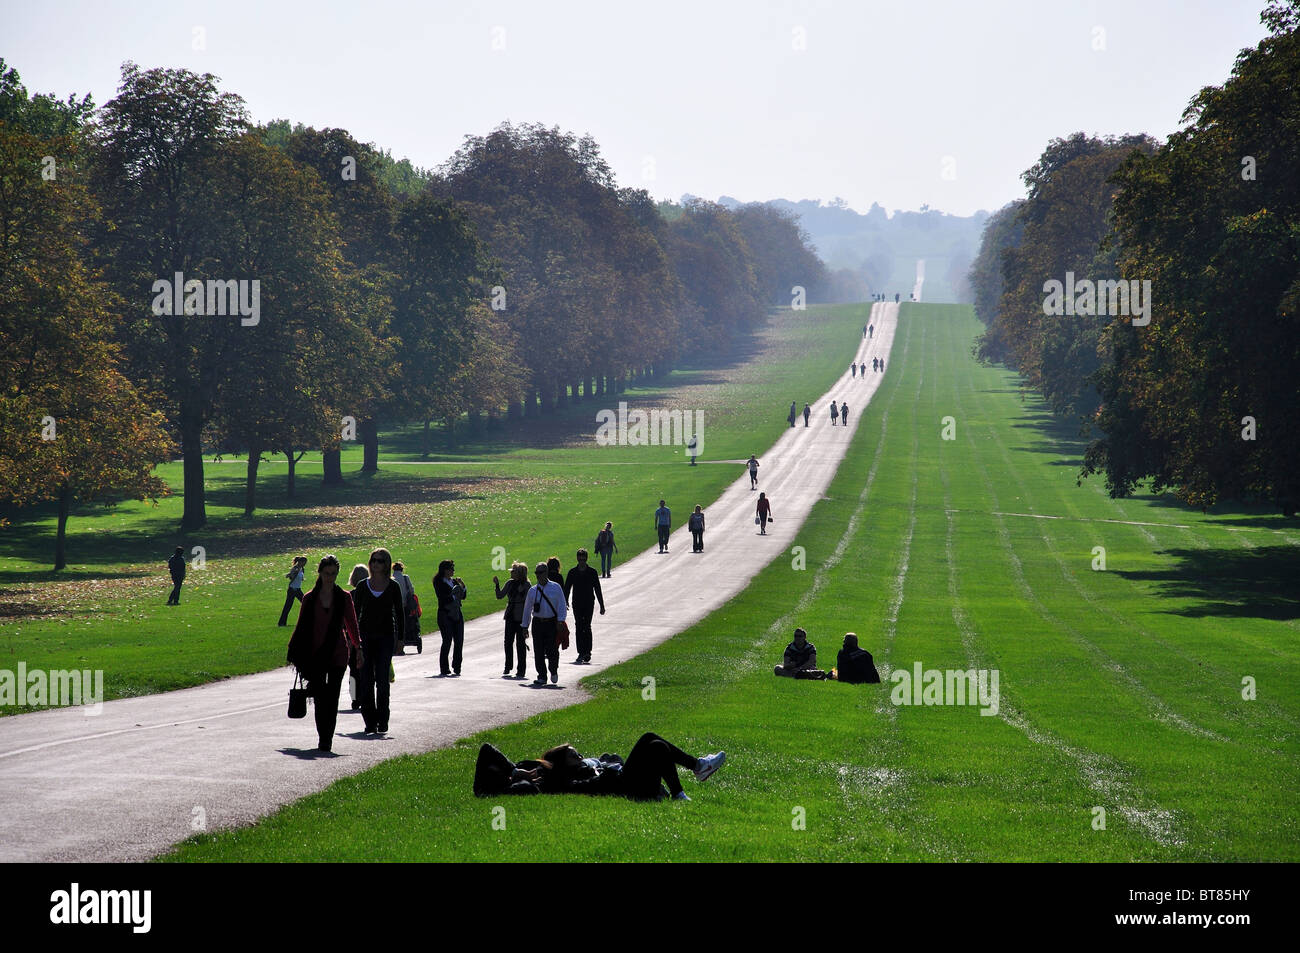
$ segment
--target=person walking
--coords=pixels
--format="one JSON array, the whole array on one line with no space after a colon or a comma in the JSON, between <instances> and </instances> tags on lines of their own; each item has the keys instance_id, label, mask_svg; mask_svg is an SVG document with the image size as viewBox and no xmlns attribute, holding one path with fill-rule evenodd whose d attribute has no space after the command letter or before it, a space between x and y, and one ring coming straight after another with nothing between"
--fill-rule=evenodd
<instances>
[{"instance_id":1,"label":"person walking","mask_svg":"<svg viewBox=\"0 0 1300 953\"><path fill-rule=\"evenodd\" d=\"M789 422L790 427L793 428L797 417L797 411L796 402L792 401L791 407L787 418Z\"/></svg>"},{"instance_id":2,"label":"person walking","mask_svg":"<svg viewBox=\"0 0 1300 953\"><path fill-rule=\"evenodd\" d=\"M306 556L299 556L294 558L291 569L286 575L289 580L287 595L278 624L279 627L286 627L290 609L296 599L300 604L303 599L302 586L305 575Z\"/></svg>"},{"instance_id":3,"label":"person walking","mask_svg":"<svg viewBox=\"0 0 1300 953\"><path fill-rule=\"evenodd\" d=\"M703 552L704 548L703 536L705 528L705 519L701 505L697 504L688 518L688 526L693 538L693 552Z\"/></svg>"},{"instance_id":4,"label":"person walking","mask_svg":"<svg viewBox=\"0 0 1300 953\"><path fill-rule=\"evenodd\" d=\"M351 709L355 711L361 708L359 683L360 671L360 651L352 651L349 657L349 691L351 703ZM360 586L369 576L368 565L357 563L349 575L350 596L355 606L358 597L357 591Z\"/></svg>"},{"instance_id":5,"label":"person walking","mask_svg":"<svg viewBox=\"0 0 1300 953\"><path fill-rule=\"evenodd\" d=\"M757 489L757 475L759 463L752 453L746 464L747 465L751 481L751 490Z\"/></svg>"},{"instance_id":6,"label":"person walking","mask_svg":"<svg viewBox=\"0 0 1300 953\"><path fill-rule=\"evenodd\" d=\"M454 575L454 560L442 560L433 581L434 588L438 599L437 620L442 639L440 654L440 674L445 677L450 674L461 675L464 634L464 621L461 601L468 596L464 581ZM449 653L451 658L449 667Z\"/></svg>"},{"instance_id":7,"label":"person walking","mask_svg":"<svg viewBox=\"0 0 1300 953\"><path fill-rule=\"evenodd\" d=\"M873 338L874 332L874 326L873 324L869 326L868 332L868 337L869 339Z\"/></svg>"},{"instance_id":8,"label":"person walking","mask_svg":"<svg viewBox=\"0 0 1300 953\"><path fill-rule=\"evenodd\" d=\"M805 423L805 427L809 426L810 415L811 413L810 406L806 403L803 411L803 415Z\"/></svg>"},{"instance_id":9,"label":"person walking","mask_svg":"<svg viewBox=\"0 0 1300 953\"><path fill-rule=\"evenodd\" d=\"M612 566L612 557L617 551L612 528L612 522L607 521L603 529L598 533L594 543L594 550L601 556L601 574L603 578L610 578Z\"/></svg>"},{"instance_id":10,"label":"person walking","mask_svg":"<svg viewBox=\"0 0 1300 953\"><path fill-rule=\"evenodd\" d=\"M671 526L671 514L663 499L660 499L659 507L655 512L655 523L658 536L660 554L668 552L668 544Z\"/></svg>"},{"instance_id":11,"label":"person walking","mask_svg":"<svg viewBox=\"0 0 1300 953\"><path fill-rule=\"evenodd\" d=\"M308 691L314 702L319 752L330 752L335 731L342 679L351 657L364 655L351 594L336 584L341 565L335 555L325 555L318 564L318 577L312 589L303 597L301 610L288 644L287 659L306 679Z\"/></svg>"},{"instance_id":12,"label":"person walking","mask_svg":"<svg viewBox=\"0 0 1300 953\"><path fill-rule=\"evenodd\" d=\"M387 549L379 548L371 552L368 564L369 576L359 584L354 595L354 602L361 638L362 648L358 679L362 714L366 733L386 733L389 727L390 707L390 690L389 673L395 646L403 631L401 590L391 577L392 557Z\"/></svg>"},{"instance_id":13,"label":"person walking","mask_svg":"<svg viewBox=\"0 0 1300 953\"><path fill-rule=\"evenodd\" d=\"M697 434L692 434L686 446L686 452L690 459L690 466L697 466L696 459L698 455L698 438Z\"/></svg>"},{"instance_id":14,"label":"person walking","mask_svg":"<svg viewBox=\"0 0 1300 953\"><path fill-rule=\"evenodd\" d=\"M878 358L873 357L873 372L877 372L879 367L879 362Z\"/></svg>"},{"instance_id":15,"label":"person walking","mask_svg":"<svg viewBox=\"0 0 1300 953\"><path fill-rule=\"evenodd\" d=\"M187 567L182 546L176 546L173 554L168 561L168 569L173 585L167 601L167 605L179 605L180 592L185 578Z\"/></svg>"},{"instance_id":16,"label":"person walking","mask_svg":"<svg viewBox=\"0 0 1300 953\"><path fill-rule=\"evenodd\" d=\"M882 374L885 369L885 362L882 357L879 362L879 369Z\"/></svg>"},{"instance_id":17,"label":"person walking","mask_svg":"<svg viewBox=\"0 0 1300 953\"><path fill-rule=\"evenodd\" d=\"M546 563L538 563L535 568L536 584L529 589L526 596L521 624L526 628L532 626L534 659L537 675L533 685L545 685L548 666L552 685L558 683L559 652L556 639L558 623L565 621L568 609L562 586L550 579Z\"/></svg>"},{"instance_id":18,"label":"person walking","mask_svg":"<svg viewBox=\"0 0 1300 953\"><path fill-rule=\"evenodd\" d=\"M852 361L851 366L851 371L852 377L856 378L857 372L857 363Z\"/></svg>"},{"instance_id":19,"label":"person walking","mask_svg":"<svg viewBox=\"0 0 1300 953\"><path fill-rule=\"evenodd\" d=\"M505 662L503 677L510 677L516 655L518 662L514 677L520 679L526 678L527 629L522 625L524 603L529 588L527 564L516 561L511 567L510 576L504 588L500 585L498 577L494 576L493 581L497 599L507 598L507 607L504 614L505 626L504 648Z\"/></svg>"},{"instance_id":20,"label":"person walking","mask_svg":"<svg viewBox=\"0 0 1300 953\"><path fill-rule=\"evenodd\" d=\"M590 664L593 638L592 625L595 603L599 602L600 614L605 614L605 606L598 575L595 569L588 565L588 553L586 549L578 549L576 553L576 565L570 569L564 581L563 588L566 601L572 606L577 654L574 664Z\"/></svg>"},{"instance_id":21,"label":"person walking","mask_svg":"<svg viewBox=\"0 0 1300 953\"><path fill-rule=\"evenodd\" d=\"M404 641L397 654L405 654L404 649L406 644L420 644L420 623L421 609L418 598L415 592L412 578L405 570L404 564L400 561L395 561L393 575L403 593L404 619L405 624L404 633Z\"/></svg>"},{"instance_id":22,"label":"person walking","mask_svg":"<svg viewBox=\"0 0 1300 953\"><path fill-rule=\"evenodd\" d=\"M840 414L842 425L846 427L848 426L848 415L849 411L846 403L842 402L840 406Z\"/></svg>"},{"instance_id":23,"label":"person walking","mask_svg":"<svg viewBox=\"0 0 1300 953\"><path fill-rule=\"evenodd\" d=\"M761 493L757 503L756 514L760 524L760 535L766 535L766 525L772 519L771 512L770 501L766 498L765 493Z\"/></svg>"},{"instance_id":24,"label":"person walking","mask_svg":"<svg viewBox=\"0 0 1300 953\"><path fill-rule=\"evenodd\" d=\"M836 403L833 399L830 409L830 414L832 422L832 426L836 425L838 418L838 408Z\"/></svg>"}]
</instances>

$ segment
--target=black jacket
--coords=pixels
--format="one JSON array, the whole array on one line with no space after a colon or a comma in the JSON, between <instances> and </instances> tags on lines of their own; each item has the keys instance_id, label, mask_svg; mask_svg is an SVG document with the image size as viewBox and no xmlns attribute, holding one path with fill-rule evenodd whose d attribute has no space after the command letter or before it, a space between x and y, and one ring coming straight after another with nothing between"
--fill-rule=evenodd
<instances>
[{"instance_id":1,"label":"black jacket","mask_svg":"<svg viewBox=\"0 0 1300 953\"><path fill-rule=\"evenodd\" d=\"M851 683L880 683L880 678L871 654L864 649L859 648L851 650L841 649L837 657L837 677L839 681Z\"/></svg>"},{"instance_id":2,"label":"black jacket","mask_svg":"<svg viewBox=\"0 0 1300 953\"><path fill-rule=\"evenodd\" d=\"M375 597L371 591L368 580L361 582L352 595L362 641L368 655L373 655L376 650L384 654L390 654L405 641L405 622L403 610L403 598L400 586L391 577L382 595Z\"/></svg>"},{"instance_id":3,"label":"black jacket","mask_svg":"<svg viewBox=\"0 0 1300 953\"><path fill-rule=\"evenodd\" d=\"M578 564L570 569L563 583L566 601L575 606L591 607L597 600L604 610L603 596L601 588L599 574L589 563L584 569Z\"/></svg>"}]
</instances>

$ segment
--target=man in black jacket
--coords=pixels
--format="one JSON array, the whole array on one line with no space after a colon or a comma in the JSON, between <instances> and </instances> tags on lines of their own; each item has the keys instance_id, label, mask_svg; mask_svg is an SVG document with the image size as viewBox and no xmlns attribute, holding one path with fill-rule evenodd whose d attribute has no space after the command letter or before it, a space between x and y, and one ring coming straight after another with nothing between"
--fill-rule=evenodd
<instances>
[{"instance_id":1,"label":"man in black jacket","mask_svg":"<svg viewBox=\"0 0 1300 953\"><path fill-rule=\"evenodd\" d=\"M843 647L837 655L837 679L842 682L853 683L880 683L880 678L871 654L859 647L856 633L847 633L844 639Z\"/></svg>"},{"instance_id":2,"label":"man in black jacket","mask_svg":"<svg viewBox=\"0 0 1300 953\"><path fill-rule=\"evenodd\" d=\"M186 563L183 553L183 547L177 546L173 555L169 558L168 563L169 572L173 583L173 588L167 600L167 605L178 605L180 592L186 573Z\"/></svg>"},{"instance_id":3,"label":"man in black jacket","mask_svg":"<svg viewBox=\"0 0 1300 953\"><path fill-rule=\"evenodd\" d=\"M572 607L575 620L575 641L578 655L573 664L590 664L592 647L592 621L596 600L600 605L600 614L606 614L598 572L588 565L588 553L586 549L578 549L576 555L577 563L568 573L563 584L565 599Z\"/></svg>"}]
</instances>

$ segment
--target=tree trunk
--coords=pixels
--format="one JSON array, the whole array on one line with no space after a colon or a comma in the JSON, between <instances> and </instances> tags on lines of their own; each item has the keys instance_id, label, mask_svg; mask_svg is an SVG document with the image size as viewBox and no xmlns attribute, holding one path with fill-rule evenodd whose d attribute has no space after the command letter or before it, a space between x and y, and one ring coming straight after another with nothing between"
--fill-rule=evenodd
<instances>
[{"instance_id":1,"label":"tree trunk","mask_svg":"<svg viewBox=\"0 0 1300 953\"><path fill-rule=\"evenodd\" d=\"M362 472L369 473L378 471L378 437L377 422L372 418L365 418L360 423L359 427L363 448L363 461Z\"/></svg>"},{"instance_id":2,"label":"tree trunk","mask_svg":"<svg viewBox=\"0 0 1300 953\"><path fill-rule=\"evenodd\" d=\"M285 450L288 465L287 476L287 485L286 492L287 498L292 499L295 494L295 469L297 461L294 455L294 448L291 443Z\"/></svg>"},{"instance_id":3,"label":"tree trunk","mask_svg":"<svg viewBox=\"0 0 1300 953\"><path fill-rule=\"evenodd\" d=\"M456 420L450 416L445 419L445 445L448 450L454 449L455 445L455 432Z\"/></svg>"},{"instance_id":4,"label":"tree trunk","mask_svg":"<svg viewBox=\"0 0 1300 953\"><path fill-rule=\"evenodd\" d=\"M255 500L257 473L262 453L261 444L254 443L250 445L248 453L246 488L246 495L244 513L244 517L251 517L255 509Z\"/></svg>"},{"instance_id":5,"label":"tree trunk","mask_svg":"<svg viewBox=\"0 0 1300 953\"><path fill-rule=\"evenodd\" d=\"M521 400L517 401L512 399L507 403L506 414L507 421L513 421L522 416L522 410L523 404Z\"/></svg>"},{"instance_id":6,"label":"tree trunk","mask_svg":"<svg viewBox=\"0 0 1300 953\"><path fill-rule=\"evenodd\" d=\"M341 469L341 448L322 451L323 474L323 486L343 486L343 479Z\"/></svg>"},{"instance_id":7,"label":"tree trunk","mask_svg":"<svg viewBox=\"0 0 1300 953\"><path fill-rule=\"evenodd\" d=\"M204 479L201 438L202 419L195 413L182 414L183 493L184 497L181 529L190 530L202 527L206 522Z\"/></svg>"},{"instance_id":8,"label":"tree trunk","mask_svg":"<svg viewBox=\"0 0 1300 953\"><path fill-rule=\"evenodd\" d=\"M54 563L54 570L59 571L66 567L66 526L69 514L72 494L69 483L65 480L60 487L58 502L58 511Z\"/></svg>"}]
</instances>

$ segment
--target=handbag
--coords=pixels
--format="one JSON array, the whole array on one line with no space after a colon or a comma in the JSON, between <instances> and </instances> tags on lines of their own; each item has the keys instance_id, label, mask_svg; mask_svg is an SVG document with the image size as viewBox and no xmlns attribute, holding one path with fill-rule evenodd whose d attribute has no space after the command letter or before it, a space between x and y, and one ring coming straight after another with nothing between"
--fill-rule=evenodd
<instances>
[{"instance_id":1,"label":"handbag","mask_svg":"<svg viewBox=\"0 0 1300 953\"><path fill-rule=\"evenodd\" d=\"M754 519L754 522L756 525L761 523L761 521L760 517L756 515Z\"/></svg>"},{"instance_id":2,"label":"handbag","mask_svg":"<svg viewBox=\"0 0 1300 953\"><path fill-rule=\"evenodd\" d=\"M303 681L301 673L297 671L294 684L289 693L288 717L292 719L305 718L307 710L307 700L309 696L309 689Z\"/></svg>"}]
</instances>

